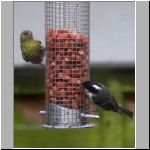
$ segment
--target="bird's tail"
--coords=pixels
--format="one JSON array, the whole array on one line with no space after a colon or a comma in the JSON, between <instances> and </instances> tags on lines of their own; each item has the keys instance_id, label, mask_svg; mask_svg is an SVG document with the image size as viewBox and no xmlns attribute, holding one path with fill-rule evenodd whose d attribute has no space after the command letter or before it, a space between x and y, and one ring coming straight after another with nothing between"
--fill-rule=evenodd
<instances>
[{"instance_id":1,"label":"bird's tail","mask_svg":"<svg viewBox=\"0 0 150 150\"><path fill-rule=\"evenodd\" d=\"M133 112L132 112L125 108L121 106L119 106L119 111L120 113L124 113L125 114L131 118L133 118Z\"/></svg>"}]
</instances>

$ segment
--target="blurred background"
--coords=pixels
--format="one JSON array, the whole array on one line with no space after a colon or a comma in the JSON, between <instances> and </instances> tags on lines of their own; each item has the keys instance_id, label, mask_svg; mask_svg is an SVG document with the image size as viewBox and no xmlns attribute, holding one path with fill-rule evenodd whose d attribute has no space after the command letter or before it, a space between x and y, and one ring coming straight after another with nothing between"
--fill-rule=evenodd
<instances>
[{"instance_id":1,"label":"blurred background","mask_svg":"<svg viewBox=\"0 0 150 150\"><path fill-rule=\"evenodd\" d=\"M21 54L20 45L20 34L22 31L27 29L32 31L35 38L41 41L45 46L45 17L44 2L14 2L14 147L46 148L57 147L68 147L73 148L84 147L91 148L89 147L98 148L116 148L135 147L135 123L133 118L133 120L125 116L121 116L113 112L101 111L96 112L100 115L100 119L91 119L91 122L96 124L96 128L76 129L45 129L41 128L43 120L39 113L40 110L44 110L45 94L45 79L44 68L39 65L33 65L24 61ZM135 112L135 2L91 2L90 23L90 61L91 65L90 72L91 80L103 83L112 91L118 102L125 106L132 111ZM91 104L91 109L97 109L95 105Z\"/></svg>"}]
</instances>

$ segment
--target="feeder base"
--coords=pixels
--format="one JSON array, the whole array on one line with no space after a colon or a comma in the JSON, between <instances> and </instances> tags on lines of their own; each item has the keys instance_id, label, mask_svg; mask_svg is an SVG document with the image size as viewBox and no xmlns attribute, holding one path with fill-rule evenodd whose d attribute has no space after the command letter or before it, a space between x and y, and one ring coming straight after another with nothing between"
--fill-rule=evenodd
<instances>
[{"instance_id":1,"label":"feeder base","mask_svg":"<svg viewBox=\"0 0 150 150\"><path fill-rule=\"evenodd\" d=\"M45 124L42 125L43 128L61 128L59 129L64 128L90 128L95 127L95 124L88 123L80 126L65 126L67 125L63 126L64 125L58 126L53 126Z\"/></svg>"}]
</instances>

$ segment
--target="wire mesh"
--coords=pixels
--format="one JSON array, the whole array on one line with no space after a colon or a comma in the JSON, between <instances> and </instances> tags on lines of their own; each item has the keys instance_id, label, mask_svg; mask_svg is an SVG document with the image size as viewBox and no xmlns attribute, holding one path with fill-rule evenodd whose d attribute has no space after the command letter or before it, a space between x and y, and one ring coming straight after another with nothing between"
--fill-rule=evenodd
<instances>
[{"instance_id":1,"label":"wire mesh","mask_svg":"<svg viewBox=\"0 0 150 150\"><path fill-rule=\"evenodd\" d=\"M89 101L81 84L84 80L89 80L89 19L89 15L90 7L89 2L45 2L45 17L46 51L46 65L45 69L46 77L46 88L46 110L47 114L46 118L47 124L53 127L58 126L71 127L80 126L88 123L88 119L84 118L81 118L80 113L89 113Z\"/></svg>"}]
</instances>

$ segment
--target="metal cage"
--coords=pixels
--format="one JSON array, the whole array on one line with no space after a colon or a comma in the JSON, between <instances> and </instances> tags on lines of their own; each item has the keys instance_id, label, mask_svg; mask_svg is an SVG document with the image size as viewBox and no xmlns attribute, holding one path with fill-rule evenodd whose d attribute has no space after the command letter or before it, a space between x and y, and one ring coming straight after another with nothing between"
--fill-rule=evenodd
<instances>
[{"instance_id":1,"label":"metal cage","mask_svg":"<svg viewBox=\"0 0 150 150\"><path fill-rule=\"evenodd\" d=\"M92 124L89 123L89 119L93 115L88 115L89 111L89 101L86 95L85 91L81 85L82 82L90 79L89 66L89 36L90 2L45 2L45 17L46 55L45 78L46 82L45 85L46 92L45 90L46 99L45 97L46 117L46 124L43 125L43 127L66 128L92 127Z\"/></svg>"}]
</instances>

